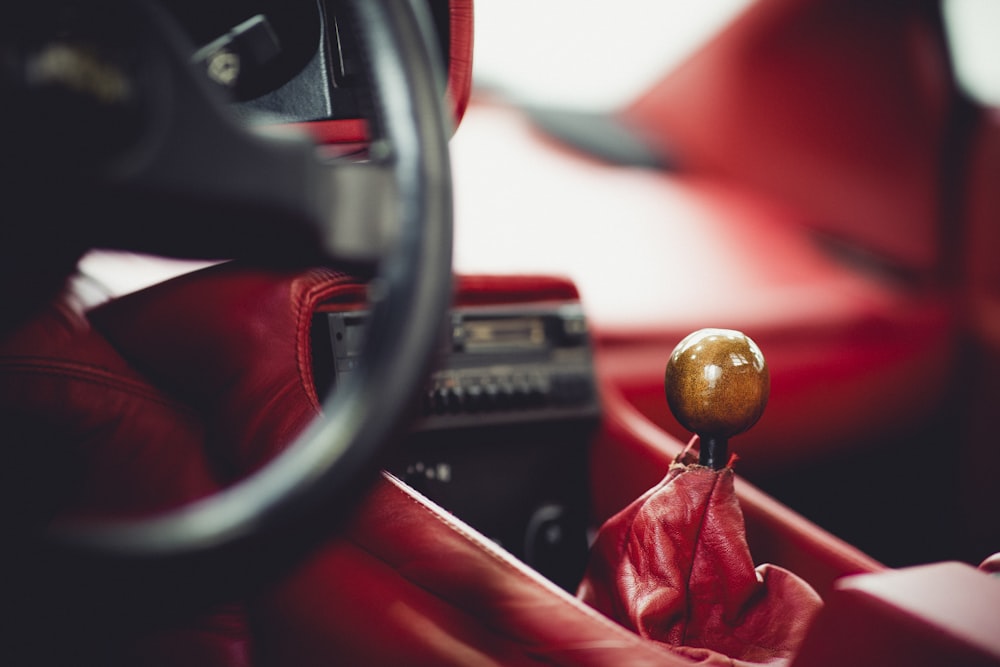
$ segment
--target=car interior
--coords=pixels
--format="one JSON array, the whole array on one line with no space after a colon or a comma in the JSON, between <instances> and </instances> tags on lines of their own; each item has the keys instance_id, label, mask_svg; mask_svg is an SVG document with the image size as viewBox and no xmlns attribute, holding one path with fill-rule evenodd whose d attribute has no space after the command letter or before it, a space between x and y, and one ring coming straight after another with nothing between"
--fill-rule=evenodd
<instances>
[{"instance_id":1,"label":"car interior","mask_svg":"<svg viewBox=\"0 0 1000 667\"><path fill-rule=\"evenodd\" d=\"M1000 665L1000 547L992 421L1000 400L1000 188L1000 101L980 97L966 79L965 40L956 27L970 1L748 0L673 65L662 67L625 101L592 111L528 96L476 74L477 41L501 9L461 0L46 0L0 8L0 156L4 212L0 246L0 419L5 435L0 663L16 665L262 666L267 665ZM614 8L591 1L539 9L511 2L496 63L519 56L555 90L560 71L539 49L577 42L611 62L622 39ZM574 13L590 14L601 35L573 35Z\"/></svg>"}]
</instances>

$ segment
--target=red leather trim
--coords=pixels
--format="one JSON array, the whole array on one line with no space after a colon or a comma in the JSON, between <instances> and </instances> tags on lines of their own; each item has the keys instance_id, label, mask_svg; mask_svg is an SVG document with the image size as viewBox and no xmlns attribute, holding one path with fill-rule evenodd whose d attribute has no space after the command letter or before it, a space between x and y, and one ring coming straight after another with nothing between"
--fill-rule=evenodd
<instances>
[{"instance_id":1,"label":"red leather trim","mask_svg":"<svg viewBox=\"0 0 1000 667\"><path fill-rule=\"evenodd\" d=\"M317 309L318 304L340 295L355 294L361 287L345 276L326 272L308 274L294 281L290 291L295 312L296 358L300 386L314 407L317 415L321 413L321 401L315 389L315 381L313 375L312 346L311 332L313 323L313 316Z\"/></svg>"},{"instance_id":2,"label":"red leather trim","mask_svg":"<svg viewBox=\"0 0 1000 667\"><path fill-rule=\"evenodd\" d=\"M464 116L471 95L473 71L474 23L474 0L450 0L450 58L448 74L447 93L452 107L454 124L456 129Z\"/></svg>"},{"instance_id":3,"label":"red leather trim","mask_svg":"<svg viewBox=\"0 0 1000 667\"><path fill-rule=\"evenodd\" d=\"M800 667L830 667L848 665L855 667L881 667L885 665L906 665L910 667L936 667L942 665L983 666L1000 664L1000 580L965 564L950 562L848 578L839 583L818 617L792 665Z\"/></svg>"},{"instance_id":4,"label":"red leather trim","mask_svg":"<svg viewBox=\"0 0 1000 667\"><path fill-rule=\"evenodd\" d=\"M308 132L316 142L322 144L355 144L364 145L368 140L368 122L363 119L339 119L285 124L287 127Z\"/></svg>"},{"instance_id":5,"label":"red leather trim","mask_svg":"<svg viewBox=\"0 0 1000 667\"><path fill-rule=\"evenodd\" d=\"M580 298L572 282L557 277L520 275L513 276L493 275L456 275L455 280L455 292L454 301L456 305L465 306L498 305L527 303L576 301ZM334 295L325 298L317 307L318 312L334 312L363 308L367 289L364 285L357 285L352 289L343 288Z\"/></svg>"},{"instance_id":6,"label":"red leather trim","mask_svg":"<svg viewBox=\"0 0 1000 667\"><path fill-rule=\"evenodd\" d=\"M332 541L309 562L261 600L257 608L260 653L270 664L327 665L332 655L345 664L434 666L457 665L558 665L586 667L604 665L690 665L689 661L638 637L562 591L461 522L389 476L383 476L342 539Z\"/></svg>"},{"instance_id":7,"label":"red leather trim","mask_svg":"<svg viewBox=\"0 0 1000 667\"><path fill-rule=\"evenodd\" d=\"M497 304L554 301L574 301L580 299L573 282L563 279L545 276L516 275L510 276L488 275L458 275L456 279L456 303L463 306L478 305L499 305Z\"/></svg>"},{"instance_id":8,"label":"red leather trim","mask_svg":"<svg viewBox=\"0 0 1000 667\"><path fill-rule=\"evenodd\" d=\"M1000 575L1000 551L986 558L978 567L985 572L995 575Z\"/></svg>"}]
</instances>

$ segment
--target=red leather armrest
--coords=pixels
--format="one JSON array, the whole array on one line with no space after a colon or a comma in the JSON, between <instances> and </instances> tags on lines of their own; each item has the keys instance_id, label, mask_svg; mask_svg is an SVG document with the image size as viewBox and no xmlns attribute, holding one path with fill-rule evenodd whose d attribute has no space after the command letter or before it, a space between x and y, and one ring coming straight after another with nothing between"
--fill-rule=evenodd
<instances>
[{"instance_id":1,"label":"red leather armrest","mask_svg":"<svg viewBox=\"0 0 1000 667\"><path fill-rule=\"evenodd\" d=\"M975 666L1000 664L1000 579L961 563L948 562L887 572L849 577L838 583L817 618L792 666L796 667L905 665L912 667L951 665Z\"/></svg>"}]
</instances>

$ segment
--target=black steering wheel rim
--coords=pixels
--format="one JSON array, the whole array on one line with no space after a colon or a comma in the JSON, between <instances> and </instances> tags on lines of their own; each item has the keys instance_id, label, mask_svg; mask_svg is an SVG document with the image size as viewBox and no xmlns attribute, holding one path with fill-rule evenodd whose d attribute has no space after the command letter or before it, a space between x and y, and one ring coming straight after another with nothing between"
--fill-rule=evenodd
<instances>
[{"instance_id":1,"label":"black steering wheel rim","mask_svg":"<svg viewBox=\"0 0 1000 667\"><path fill-rule=\"evenodd\" d=\"M46 557L73 564L75 579L93 579L93 574L80 574L78 568L112 571L117 580L156 581L164 591L193 580L203 596L206 582L224 590L233 580L234 565L250 550L267 543L269 552L286 551L290 555L328 531L329 523L359 490L358 479L369 479L384 445L402 430L432 362L451 298L452 203L448 142L451 132L444 107L443 84L425 10L412 0L351 0L350 4L371 77L377 122L388 149L378 160L389 172L396 197L397 231L371 285L369 334L359 372L326 400L321 417L263 469L211 497L150 518L101 521L67 521L51 525L41 540ZM322 230L322 251L336 246L331 229ZM303 524L310 524L307 540L300 537ZM315 519L326 516L326 526Z\"/></svg>"}]
</instances>

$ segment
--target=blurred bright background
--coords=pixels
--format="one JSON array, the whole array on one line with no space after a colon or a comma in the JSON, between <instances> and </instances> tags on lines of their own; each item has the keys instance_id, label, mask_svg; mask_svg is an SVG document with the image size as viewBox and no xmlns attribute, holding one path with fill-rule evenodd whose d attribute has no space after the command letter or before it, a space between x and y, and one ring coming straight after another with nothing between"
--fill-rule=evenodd
<instances>
[{"instance_id":1,"label":"blurred bright background","mask_svg":"<svg viewBox=\"0 0 1000 667\"><path fill-rule=\"evenodd\" d=\"M1000 29L1000 3L995 0L947 0L944 4L945 23L952 49L952 55L960 85L977 101L993 106L1000 106L1000 39L997 34Z\"/></svg>"},{"instance_id":2,"label":"blurred bright background","mask_svg":"<svg viewBox=\"0 0 1000 667\"><path fill-rule=\"evenodd\" d=\"M490 0L476 2L475 80L479 88L496 90L515 102L588 111L606 111L622 107L659 76L682 61L744 9L753 0L706 0L701 2L656 0ZM1000 2L993 0L945 0L943 7L960 83L975 99L1000 107Z\"/></svg>"},{"instance_id":3,"label":"blurred bright background","mask_svg":"<svg viewBox=\"0 0 1000 667\"><path fill-rule=\"evenodd\" d=\"M752 0L712 0L707 2L648 0L489 0L475 3L475 45L474 68L476 86L497 91L519 103L604 112L622 106L700 46L745 7Z\"/></svg>"}]
</instances>

